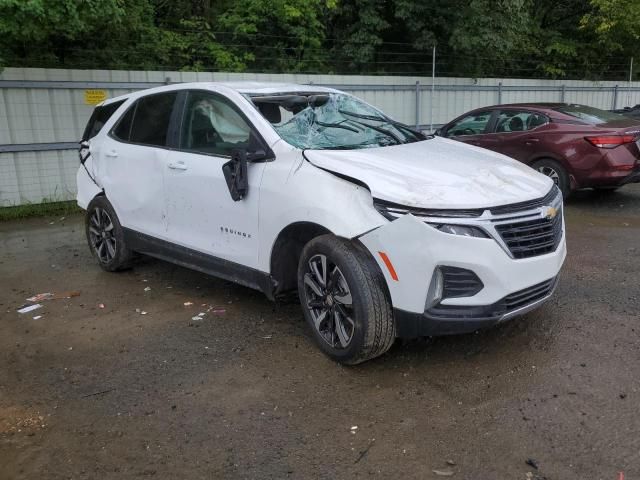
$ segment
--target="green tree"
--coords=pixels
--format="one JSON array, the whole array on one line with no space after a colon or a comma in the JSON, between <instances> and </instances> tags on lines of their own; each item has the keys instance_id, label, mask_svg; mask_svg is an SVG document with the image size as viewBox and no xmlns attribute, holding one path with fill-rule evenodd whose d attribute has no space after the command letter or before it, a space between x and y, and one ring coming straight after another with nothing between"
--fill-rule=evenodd
<instances>
[{"instance_id":1,"label":"green tree","mask_svg":"<svg viewBox=\"0 0 640 480\"><path fill-rule=\"evenodd\" d=\"M230 51L238 55L247 55L251 69L265 72L298 71L324 71L330 61L323 47L325 39L325 19L330 11L335 8L335 0L248 0L243 2L235 2L216 19L215 26L217 30L227 32L225 41Z\"/></svg>"}]
</instances>

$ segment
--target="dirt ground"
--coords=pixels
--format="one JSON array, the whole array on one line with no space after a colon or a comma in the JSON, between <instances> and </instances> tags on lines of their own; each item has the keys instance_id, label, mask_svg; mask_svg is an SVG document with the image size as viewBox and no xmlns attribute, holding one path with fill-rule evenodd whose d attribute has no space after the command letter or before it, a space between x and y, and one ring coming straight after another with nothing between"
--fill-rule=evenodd
<instances>
[{"instance_id":1,"label":"dirt ground","mask_svg":"<svg viewBox=\"0 0 640 480\"><path fill-rule=\"evenodd\" d=\"M37 219L0 224L0 479L245 478L442 478L433 471L453 472L453 478L474 480L531 479L602 479L640 479L640 188L637 184L610 195L580 192L566 207L569 253L555 298L539 310L497 328L471 335L397 343L386 356L356 367L345 368L325 358L313 344L298 305L275 306L257 292L155 260L145 260L130 271L113 275L99 270L85 243L81 217ZM42 302L42 309L22 315L16 312L29 296L43 292L61 293L78 290L79 296ZM205 311L202 321L191 318Z\"/></svg>"}]
</instances>

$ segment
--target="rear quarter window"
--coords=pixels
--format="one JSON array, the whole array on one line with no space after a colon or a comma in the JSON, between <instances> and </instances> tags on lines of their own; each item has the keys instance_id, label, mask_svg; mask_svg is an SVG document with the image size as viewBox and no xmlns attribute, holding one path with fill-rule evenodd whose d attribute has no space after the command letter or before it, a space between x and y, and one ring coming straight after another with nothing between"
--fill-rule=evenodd
<instances>
[{"instance_id":1,"label":"rear quarter window","mask_svg":"<svg viewBox=\"0 0 640 480\"><path fill-rule=\"evenodd\" d=\"M583 105L566 105L553 109L555 110L568 115L579 119L587 123L594 125L624 120L624 116L619 114Z\"/></svg>"},{"instance_id":2,"label":"rear quarter window","mask_svg":"<svg viewBox=\"0 0 640 480\"><path fill-rule=\"evenodd\" d=\"M122 100L120 101L111 103L107 105L96 107L93 112L86 126L82 139L84 141L88 140L96 136L115 112L126 100Z\"/></svg>"}]
</instances>

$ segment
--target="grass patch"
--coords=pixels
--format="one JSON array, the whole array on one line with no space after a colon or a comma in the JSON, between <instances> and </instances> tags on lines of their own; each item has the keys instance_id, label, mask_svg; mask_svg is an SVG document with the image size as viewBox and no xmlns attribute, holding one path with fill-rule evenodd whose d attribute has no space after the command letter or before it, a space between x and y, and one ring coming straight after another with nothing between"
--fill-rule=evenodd
<instances>
[{"instance_id":1,"label":"grass patch","mask_svg":"<svg viewBox=\"0 0 640 480\"><path fill-rule=\"evenodd\" d=\"M76 213L80 213L82 211L77 205L75 200L68 201L48 202L37 204L27 204L16 206L4 207L0 207L0 221L4 221L28 218L32 217L55 216L64 216Z\"/></svg>"}]
</instances>

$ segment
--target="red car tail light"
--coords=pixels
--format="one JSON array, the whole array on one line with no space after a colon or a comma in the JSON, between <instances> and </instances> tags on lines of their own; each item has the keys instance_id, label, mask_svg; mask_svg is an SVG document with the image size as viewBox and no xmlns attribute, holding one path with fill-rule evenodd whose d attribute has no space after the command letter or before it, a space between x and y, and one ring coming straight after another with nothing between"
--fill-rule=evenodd
<instances>
[{"instance_id":1,"label":"red car tail light","mask_svg":"<svg viewBox=\"0 0 640 480\"><path fill-rule=\"evenodd\" d=\"M604 136L589 136L584 138L593 145L599 148L604 148L611 149L619 146L624 144L631 143L635 140L635 136L631 135L608 135Z\"/></svg>"}]
</instances>

